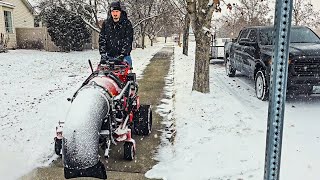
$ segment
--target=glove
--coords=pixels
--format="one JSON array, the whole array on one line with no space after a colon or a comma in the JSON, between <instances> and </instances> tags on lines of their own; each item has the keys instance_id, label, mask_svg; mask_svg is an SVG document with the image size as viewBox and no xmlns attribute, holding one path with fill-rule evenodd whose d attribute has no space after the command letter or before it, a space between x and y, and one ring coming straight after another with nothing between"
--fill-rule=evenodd
<instances>
[{"instance_id":1,"label":"glove","mask_svg":"<svg viewBox=\"0 0 320 180\"><path fill-rule=\"evenodd\" d=\"M107 58L106 54L101 54L101 57L100 64L106 64Z\"/></svg>"},{"instance_id":2,"label":"glove","mask_svg":"<svg viewBox=\"0 0 320 180\"><path fill-rule=\"evenodd\" d=\"M118 56L117 59L120 59L118 60L123 61L125 56L122 54Z\"/></svg>"}]
</instances>

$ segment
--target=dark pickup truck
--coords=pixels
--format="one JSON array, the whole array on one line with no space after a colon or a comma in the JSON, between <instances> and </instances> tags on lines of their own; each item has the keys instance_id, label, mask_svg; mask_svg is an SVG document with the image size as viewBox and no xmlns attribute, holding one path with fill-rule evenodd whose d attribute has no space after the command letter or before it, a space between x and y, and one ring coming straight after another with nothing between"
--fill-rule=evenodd
<instances>
[{"instance_id":1,"label":"dark pickup truck","mask_svg":"<svg viewBox=\"0 0 320 180\"><path fill-rule=\"evenodd\" d=\"M259 26L257 27L250 27L242 29L239 34L238 38L230 42L225 43L225 53L224 57L226 72L229 77L235 76L236 71L240 71L243 74L255 80L255 90L257 98L265 101L269 97L268 89L269 91L270 74L272 61L273 35L273 27ZM288 92L303 93L311 94L313 91L313 86L320 85L320 39L313 31L306 27L302 26L292 26L290 39L289 52L288 83L287 82Z\"/></svg>"}]
</instances>

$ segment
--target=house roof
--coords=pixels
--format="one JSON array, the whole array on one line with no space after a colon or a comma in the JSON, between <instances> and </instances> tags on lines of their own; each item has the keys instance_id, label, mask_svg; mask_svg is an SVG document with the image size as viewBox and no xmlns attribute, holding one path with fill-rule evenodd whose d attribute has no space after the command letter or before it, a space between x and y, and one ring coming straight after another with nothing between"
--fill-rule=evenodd
<instances>
[{"instance_id":1,"label":"house roof","mask_svg":"<svg viewBox=\"0 0 320 180\"><path fill-rule=\"evenodd\" d=\"M38 5L39 0L26 0L32 5L30 6L35 7L37 5Z\"/></svg>"},{"instance_id":2,"label":"house roof","mask_svg":"<svg viewBox=\"0 0 320 180\"><path fill-rule=\"evenodd\" d=\"M0 1L0 6L2 6L10 8L14 8L15 7L14 4L8 3L9 2L5 2L1 0Z\"/></svg>"},{"instance_id":3,"label":"house roof","mask_svg":"<svg viewBox=\"0 0 320 180\"><path fill-rule=\"evenodd\" d=\"M30 2L32 1L28 0L22 0L22 1L26 6L32 14L36 15L37 14L34 8ZM33 4L33 1L32 2Z\"/></svg>"},{"instance_id":4,"label":"house roof","mask_svg":"<svg viewBox=\"0 0 320 180\"><path fill-rule=\"evenodd\" d=\"M32 14L35 15L38 13L36 12L34 7L36 4L34 0L32 0L32 2L33 4L30 3L30 0L21 0ZM6 2L2 0L0 0L0 6L8 7L11 8L15 8L15 5L11 3Z\"/></svg>"}]
</instances>

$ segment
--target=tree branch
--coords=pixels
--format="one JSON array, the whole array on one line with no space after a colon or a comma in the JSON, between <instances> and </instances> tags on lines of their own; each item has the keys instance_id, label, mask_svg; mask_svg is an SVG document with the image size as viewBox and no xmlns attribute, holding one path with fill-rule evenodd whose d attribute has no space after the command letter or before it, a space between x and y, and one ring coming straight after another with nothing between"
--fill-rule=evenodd
<instances>
[{"instance_id":1,"label":"tree branch","mask_svg":"<svg viewBox=\"0 0 320 180\"><path fill-rule=\"evenodd\" d=\"M188 13L184 12L183 11L174 1L170 0L169 1L169 3L173 6L174 6L179 10L182 15L184 15ZM186 8L186 6L183 7Z\"/></svg>"},{"instance_id":2,"label":"tree branch","mask_svg":"<svg viewBox=\"0 0 320 180\"><path fill-rule=\"evenodd\" d=\"M137 23L133 25L133 28L135 28L142 23L147 20L160 16L162 14L158 14L156 15L150 16L142 19L137 22Z\"/></svg>"}]
</instances>

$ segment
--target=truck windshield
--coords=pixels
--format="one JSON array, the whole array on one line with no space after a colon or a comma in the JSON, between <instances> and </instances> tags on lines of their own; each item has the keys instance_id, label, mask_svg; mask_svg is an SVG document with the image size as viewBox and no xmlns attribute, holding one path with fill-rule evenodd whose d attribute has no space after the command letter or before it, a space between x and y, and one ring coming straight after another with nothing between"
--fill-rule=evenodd
<instances>
[{"instance_id":1,"label":"truck windshield","mask_svg":"<svg viewBox=\"0 0 320 180\"><path fill-rule=\"evenodd\" d=\"M293 43L320 43L320 40L318 36L313 32L309 29L304 27L294 27L292 28L291 29L291 33L290 42ZM268 28L264 29L261 29L260 32L260 41L261 45L272 45L273 43L273 28Z\"/></svg>"}]
</instances>

